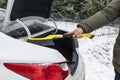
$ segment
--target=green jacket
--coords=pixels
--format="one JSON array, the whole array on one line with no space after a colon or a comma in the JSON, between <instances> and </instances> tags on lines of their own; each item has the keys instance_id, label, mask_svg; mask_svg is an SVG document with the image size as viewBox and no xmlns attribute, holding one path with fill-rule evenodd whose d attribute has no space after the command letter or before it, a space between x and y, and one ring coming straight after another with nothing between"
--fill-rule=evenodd
<instances>
[{"instance_id":1,"label":"green jacket","mask_svg":"<svg viewBox=\"0 0 120 80\"><path fill-rule=\"evenodd\" d=\"M102 10L98 12L94 15L90 17L84 21L80 23L78 27L82 27L84 32L90 32L103 26L103 25L107 24L116 19L116 18L120 16L120 0L112 0L112 2ZM116 42L114 46L113 57L113 64L115 69L120 73L120 32L116 40Z\"/></svg>"}]
</instances>

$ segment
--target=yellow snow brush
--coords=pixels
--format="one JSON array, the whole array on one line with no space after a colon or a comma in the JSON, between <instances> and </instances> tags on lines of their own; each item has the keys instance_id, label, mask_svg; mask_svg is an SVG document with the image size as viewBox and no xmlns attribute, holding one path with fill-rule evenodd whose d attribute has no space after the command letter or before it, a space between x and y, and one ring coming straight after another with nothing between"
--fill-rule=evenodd
<instances>
[{"instance_id":1,"label":"yellow snow brush","mask_svg":"<svg viewBox=\"0 0 120 80\"><path fill-rule=\"evenodd\" d=\"M74 36L71 34L51 34L42 38L28 38L28 40L51 40L57 38L55 39L60 38L72 38ZM78 36L91 38L91 40L94 36L94 35L89 33L85 33L83 34L79 34Z\"/></svg>"}]
</instances>

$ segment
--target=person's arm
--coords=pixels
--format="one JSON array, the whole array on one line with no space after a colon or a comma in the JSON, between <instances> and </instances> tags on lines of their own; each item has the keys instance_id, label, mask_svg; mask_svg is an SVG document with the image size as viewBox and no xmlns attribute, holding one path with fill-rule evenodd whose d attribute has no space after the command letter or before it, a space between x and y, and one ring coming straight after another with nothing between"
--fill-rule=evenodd
<instances>
[{"instance_id":1,"label":"person's arm","mask_svg":"<svg viewBox=\"0 0 120 80\"><path fill-rule=\"evenodd\" d=\"M111 3L102 10L98 12L92 16L85 20L76 26L78 27L78 28L68 33L75 35L74 36L74 38L80 38L76 36L78 35L76 34L79 34L87 32L88 33L103 26L104 25L109 23L117 18L120 14L120 0L113 0Z\"/></svg>"},{"instance_id":2,"label":"person's arm","mask_svg":"<svg viewBox=\"0 0 120 80\"><path fill-rule=\"evenodd\" d=\"M78 23L78 27L82 27L84 32L90 32L98 28L99 28L104 25L109 23L117 18L120 14L120 0L113 0L111 3L102 10L98 12L94 15L90 17L84 21L79 24Z\"/></svg>"}]
</instances>

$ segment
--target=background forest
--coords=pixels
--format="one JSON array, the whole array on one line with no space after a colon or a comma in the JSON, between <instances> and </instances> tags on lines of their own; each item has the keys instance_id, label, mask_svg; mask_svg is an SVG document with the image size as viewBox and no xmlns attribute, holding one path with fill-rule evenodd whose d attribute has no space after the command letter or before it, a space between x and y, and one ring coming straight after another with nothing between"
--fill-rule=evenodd
<instances>
[{"instance_id":1,"label":"background forest","mask_svg":"<svg viewBox=\"0 0 120 80\"><path fill-rule=\"evenodd\" d=\"M106 5L112 0L53 0L52 12L51 17L52 17L56 20L67 21L77 22L88 17L92 15L98 11L105 7L105 5ZM6 6L7 0L0 0L0 6L1 8L5 8Z\"/></svg>"}]
</instances>

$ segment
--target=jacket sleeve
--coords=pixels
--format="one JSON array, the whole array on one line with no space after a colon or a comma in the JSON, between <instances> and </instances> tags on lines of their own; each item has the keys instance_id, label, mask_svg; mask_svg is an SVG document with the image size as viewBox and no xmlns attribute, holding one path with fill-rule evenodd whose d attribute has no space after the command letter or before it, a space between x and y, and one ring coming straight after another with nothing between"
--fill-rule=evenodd
<instances>
[{"instance_id":1,"label":"jacket sleeve","mask_svg":"<svg viewBox=\"0 0 120 80\"><path fill-rule=\"evenodd\" d=\"M104 25L109 23L117 18L120 14L120 0L113 0L111 3L102 10L98 12L92 16L85 20L79 24L78 23L79 26L77 27L82 27L84 32L90 32L103 26Z\"/></svg>"}]
</instances>

